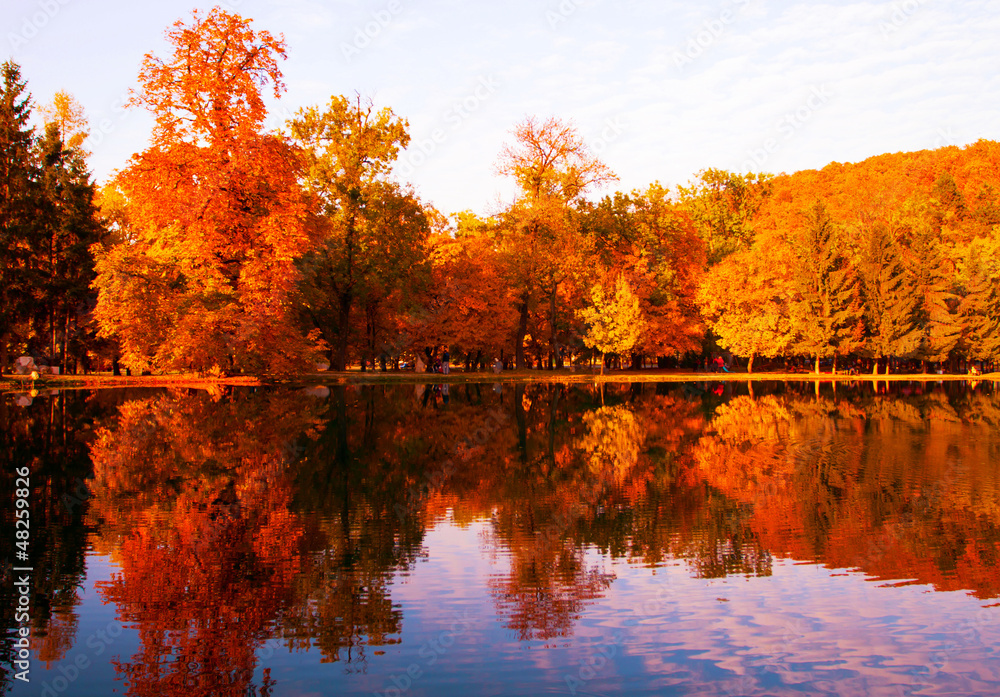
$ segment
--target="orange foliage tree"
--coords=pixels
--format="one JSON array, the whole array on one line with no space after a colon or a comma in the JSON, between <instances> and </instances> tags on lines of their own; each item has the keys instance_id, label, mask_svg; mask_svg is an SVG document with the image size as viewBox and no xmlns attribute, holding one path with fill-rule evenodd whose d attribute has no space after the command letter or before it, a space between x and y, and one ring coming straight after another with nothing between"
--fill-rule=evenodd
<instances>
[{"instance_id":1,"label":"orange foliage tree","mask_svg":"<svg viewBox=\"0 0 1000 697\"><path fill-rule=\"evenodd\" d=\"M863 346L862 308L856 273L846 259L839 232L824 204L818 200L806 215L805 223L792 242L798 260L793 268L792 285L795 292L791 305L791 324L796 337L795 347L804 354L814 356L816 372L820 372L820 357L844 356Z\"/></svg>"},{"instance_id":2,"label":"orange foliage tree","mask_svg":"<svg viewBox=\"0 0 1000 697\"><path fill-rule=\"evenodd\" d=\"M680 202L693 221L706 247L708 263L714 265L733 252L747 248L754 240L753 218L772 192L772 175L762 173L741 175L714 168L710 168L699 173L698 181L686 187L678 187Z\"/></svg>"},{"instance_id":3,"label":"orange foliage tree","mask_svg":"<svg viewBox=\"0 0 1000 697\"><path fill-rule=\"evenodd\" d=\"M251 21L216 7L205 16L196 11L188 24L180 20L166 34L174 54L166 61L148 53L139 74L142 87L130 104L147 108L156 118L151 144L119 174L117 183L126 199L133 236L124 243L97 248L98 317L103 335L119 338L125 365L148 370L191 369L230 372L290 372L302 368L311 355L311 345L296 327L289 298L299 278L293 259L310 247L312 241L304 221L309 203L299 187L299 156L281 137L263 131L266 88L277 98L284 88L276 61L286 55L283 39L251 28Z\"/></svg>"},{"instance_id":4,"label":"orange foliage tree","mask_svg":"<svg viewBox=\"0 0 1000 697\"><path fill-rule=\"evenodd\" d=\"M553 367L560 361L558 334L559 299L564 285L580 274L583 264L583 240L572 212L588 189L617 179L616 175L602 162L590 153L572 125L551 117L542 121L529 116L514 128L515 144L506 145L500 155L496 171L514 179L521 190L521 196L505 213L500 246L510 265L511 283L516 289L516 306L520 316L515 337L515 354L518 369L525 367L524 344L530 308L542 302L548 304L549 348Z\"/></svg>"},{"instance_id":5,"label":"orange foliage tree","mask_svg":"<svg viewBox=\"0 0 1000 697\"><path fill-rule=\"evenodd\" d=\"M583 228L593 248L593 254L610 276L623 272L638 296L647 327L633 354L633 361L637 368L642 355L665 356L695 350L701 343L703 328L695 295L705 262L705 245L684 209L671 200L667 189L655 183L644 192L618 193L584 209Z\"/></svg>"},{"instance_id":6,"label":"orange foliage tree","mask_svg":"<svg viewBox=\"0 0 1000 697\"><path fill-rule=\"evenodd\" d=\"M464 352L469 366L504 356L513 345L512 339L518 319L500 254L494 243L496 221L484 221L467 212L456 215L458 226L440 225L431 238L428 252L431 263L431 280L419 304L410 317L410 328L413 346L418 349L446 344L452 351Z\"/></svg>"}]
</instances>

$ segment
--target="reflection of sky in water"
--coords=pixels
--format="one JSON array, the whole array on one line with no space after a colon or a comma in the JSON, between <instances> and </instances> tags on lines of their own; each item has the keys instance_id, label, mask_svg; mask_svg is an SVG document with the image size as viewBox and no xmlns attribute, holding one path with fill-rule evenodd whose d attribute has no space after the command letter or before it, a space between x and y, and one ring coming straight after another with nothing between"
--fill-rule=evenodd
<instances>
[{"instance_id":1,"label":"reflection of sky in water","mask_svg":"<svg viewBox=\"0 0 1000 697\"><path fill-rule=\"evenodd\" d=\"M999 400L984 391L945 390L902 398L824 389L758 386L755 396L728 384L721 398L705 386L569 388L536 385L496 390L453 387L448 403L411 388L332 389L329 395L260 391L233 400L196 393L145 393L121 406L105 392L107 414L98 424L87 516L89 549L76 606L56 612L52 626L70 627L61 660L34 664L32 686L14 685L13 695L41 695L82 654L94 663L56 695L154 694L160 687L145 660L174 661L180 651L207 664L190 667L197 681L226 666L254 672L232 681L243 691L178 686L176 694L301 695L782 694L908 695L1000 693L1000 539ZM127 687L108 661L144 666L145 689ZM97 633L117 624L124 611L144 632L128 628L105 645ZM51 412L45 398L16 414L34 416L36 432ZM460 444L478 429L480 444Z\"/></svg>"},{"instance_id":2,"label":"reflection of sky in water","mask_svg":"<svg viewBox=\"0 0 1000 697\"><path fill-rule=\"evenodd\" d=\"M605 596L587 607L568 638L521 642L498 621L487 586L489 576L504 571L505 559L488 560L481 552L481 538L489 532L486 521L460 528L450 520L438 524L426 537L427 558L393 582L393 597L404 613L402 642L369 662L367 674L337 672L332 678L338 694L370 694L406 684L407 668L414 676L406 695L466 694L526 695L568 693L572 684L579 694L689 694L732 695L799 694L887 695L906 694L994 694L1000 686L1000 610L961 592L933 592L927 585L902 585L875 581L862 574L787 560L776 561L769 577L692 578L684 562L673 559L655 568L607 559L591 548L586 559L616 577ZM308 668L279 656L286 668L276 672L281 694L313 694L305 686L325 673L321 665ZM302 693L291 686L301 681Z\"/></svg>"}]
</instances>

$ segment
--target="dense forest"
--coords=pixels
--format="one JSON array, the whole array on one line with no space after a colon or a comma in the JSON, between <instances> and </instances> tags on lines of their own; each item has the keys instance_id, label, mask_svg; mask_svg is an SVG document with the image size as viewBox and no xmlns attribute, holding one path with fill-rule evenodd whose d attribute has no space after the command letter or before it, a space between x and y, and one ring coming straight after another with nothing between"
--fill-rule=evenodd
<instances>
[{"instance_id":1,"label":"dense forest","mask_svg":"<svg viewBox=\"0 0 1000 697\"><path fill-rule=\"evenodd\" d=\"M332 96L327 104L299 109L280 131L265 130L265 98L285 91L278 63L287 55L285 41L218 7L177 23L166 33L173 55L146 55L130 104L156 117L149 143L100 188L87 170L87 117L71 95L59 92L51 104L35 109L18 65L3 63L0 113L0 373L10 369L13 356L35 355L69 373L94 370L276 375L355 365L397 368L419 355L429 362L445 350L468 370L501 360L510 367L557 367L617 357L624 366L696 364L722 352L745 359L788 359L834 370L989 369L1000 357L1000 200L1000 143L982 140L969 146L877 156L862 162L774 176L705 169L687 185L605 194L617 177L584 143L570 121L529 116L517 124L495 163L480 163L517 183L518 196L489 214L439 212L393 175L394 162L410 140L406 119L359 96Z\"/></svg>"}]
</instances>

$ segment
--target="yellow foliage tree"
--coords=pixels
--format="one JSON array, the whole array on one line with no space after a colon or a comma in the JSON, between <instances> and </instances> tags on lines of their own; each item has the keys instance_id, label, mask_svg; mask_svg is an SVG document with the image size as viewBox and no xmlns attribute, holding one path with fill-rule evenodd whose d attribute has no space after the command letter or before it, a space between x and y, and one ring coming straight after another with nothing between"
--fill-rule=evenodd
<instances>
[{"instance_id":1,"label":"yellow foliage tree","mask_svg":"<svg viewBox=\"0 0 1000 697\"><path fill-rule=\"evenodd\" d=\"M645 322L640 306L639 300L623 275L619 275L613 294L606 292L602 284L596 284L591 293L591 305L579 311L579 316L588 326L583 342L590 348L595 348L602 353L601 375L604 371L604 357L606 353L628 353L640 342L645 328Z\"/></svg>"},{"instance_id":2,"label":"yellow foliage tree","mask_svg":"<svg viewBox=\"0 0 1000 697\"><path fill-rule=\"evenodd\" d=\"M60 90L55 93L51 104L41 106L39 110L45 123L55 123L67 149L79 152L86 157L90 154L82 150L82 144L89 134L89 123L82 105L68 92Z\"/></svg>"}]
</instances>

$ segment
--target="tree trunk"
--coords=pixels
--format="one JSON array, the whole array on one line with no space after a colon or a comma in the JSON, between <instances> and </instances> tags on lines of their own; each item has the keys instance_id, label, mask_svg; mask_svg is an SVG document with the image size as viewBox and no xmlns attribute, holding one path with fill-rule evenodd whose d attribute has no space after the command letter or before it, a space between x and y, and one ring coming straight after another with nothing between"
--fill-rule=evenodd
<instances>
[{"instance_id":1,"label":"tree trunk","mask_svg":"<svg viewBox=\"0 0 1000 697\"><path fill-rule=\"evenodd\" d=\"M601 370L600 374L603 376L604 375L605 361L605 354L603 351L601 354Z\"/></svg>"},{"instance_id":2,"label":"tree trunk","mask_svg":"<svg viewBox=\"0 0 1000 697\"><path fill-rule=\"evenodd\" d=\"M820 357L821 356L817 355L815 361L815 373L818 374L821 372L820 365Z\"/></svg>"},{"instance_id":3,"label":"tree trunk","mask_svg":"<svg viewBox=\"0 0 1000 697\"><path fill-rule=\"evenodd\" d=\"M48 353L48 358L50 363L55 362L57 353L56 349L57 341L56 337L57 333L56 329L57 323L55 306L50 306L49 315L50 341L50 345Z\"/></svg>"},{"instance_id":4,"label":"tree trunk","mask_svg":"<svg viewBox=\"0 0 1000 697\"><path fill-rule=\"evenodd\" d=\"M8 338L6 333L0 334L0 378L2 376L7 364L8 356Z\"/></svg>"},{"instance_id":5,"label":"tree trunk","mask_svg":"<svg viewBox=\"0 0 1000 697\"><path fill-rule=\"evenodd\" d=\"M832 375L836 375L837 371L837 356L835 353L833 357L832 370Z\"/></svg>"},{"instance_id":6,"label":"tree trunk","mask_svg":"<svg viewBox=\"0 0 1000 697\"><path fill-rule=\"evenodd\" d=\"M350 313L353 299L351 292L347 292L340 295L339 309L337 327L337 344L331 357L334 369L341 372L346 370L349 339L349 329Z\"/></svg>"},{"instance_id":7,"label":"tree trunk","mask_svg":"<svg viewBox=\"0 0 1000 697\"><path fill-rule=\"evenodd\" d=\"M61 373L66 374L67 356L67 347L70 319L70 314L68 309L65 309L64 320L63 334L61 348L61 355L60 359Z\"/></svg>"},{"instance_id":8,"label":"tree trunk","mask_svg":"<svg viewBox=\"0 0 1000 697\"><path fill-rule=\"evenodd\" d=\"M631 370L641 371L643 367L644 354L640 353L633 353L631 356Z\"/></svg>"},{"instance_id":9,"label":"tree trunk","mask_svg":"<svg viewBox=\"0 0 1000 697\"><path fill-rule=\"evenodd\" d=\"M556 315L556 297L558 284L556 284L550 296L549 320L550 324L550 370L556 370L559 352L557 336Z\"/></svg>"},{"instance_id":10,"label":"tree trunk","mask_svg":"<svg viewBox=\"0 0 1000 697\"><path fill-rule=\"evenodd\" d=\"M515 360L517 369L525 369L524 339L527 333L528 311L528 306L527 301L522 301L519 308L519 320L515 336Z\"/></svg>"},{"instance_id":11,"label":"tree trunk","mask_svg":"<svg viewBox=\"0 0 1000 697\"><path fill-rule=\"evenodd\" d=\"M878 375L878 367L879 359L880 358L876 357L873 360L873 369L872 374L874 375Z\"/></svg>"},{"instance_id":12,"label":"tree trunk","mask_svg":"<svg viewBox=\"0 0 1000 697\"><path fill-rule=\"evenodd\" d=\"M749 357L747 369L748 374L752 373L753 371L753 363L755 358L755 354L751 353Z\"/></svg>"}]
</instances>

